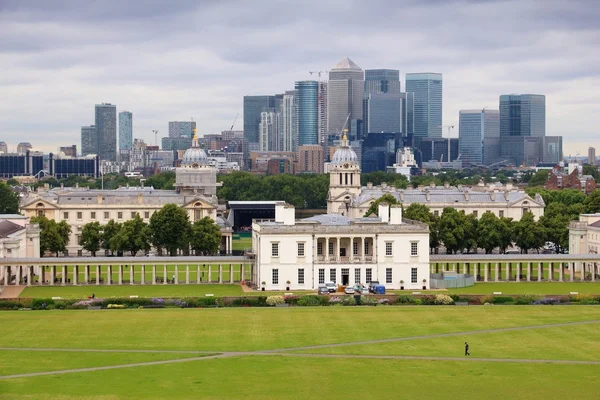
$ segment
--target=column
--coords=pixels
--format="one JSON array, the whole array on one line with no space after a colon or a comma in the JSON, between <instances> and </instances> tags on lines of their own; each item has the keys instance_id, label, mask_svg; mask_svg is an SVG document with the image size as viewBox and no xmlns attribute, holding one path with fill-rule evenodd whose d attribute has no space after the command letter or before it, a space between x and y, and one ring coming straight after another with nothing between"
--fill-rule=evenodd
<instances>
[{"instance_id":1,"label":"column","mask_svg":"<svg viewBox=\"0 0 600 400\"><path fill-rule=\"evenodd\" d=\"M146 270L145 265L144 263L141 268L141 284L144 285L145 283L145 274Z\"/></svg>"},{"instance_id":2,"label":"column","mask_svg":"<svg viewBox=\"0 0 600 400\"><path fill-rule=\"evenodd\" d=\"M575 262L569 262L568 265L569 265L570 277L570 281L573 282L574 282L575 268Z\"/></svg>"},{"instance_id":3,"label":"column","mask_svg":"<svg viewBox=\"0 0 600 400\"><path fill-rule=\"evenodd\" d=\"M186 282L184 283L189 284L190 284L190 274L189 265L186 265Z\"/></svg>"},{"instance_id":4,"label":"column","mask_svg":"<svg viewBox=\"0 0 600 400\"><path fill-rule=\"evenodd\" d=\"M78 285L78 274L79 272L78 265L75 265L74 268L73 275L73 279L72 281L74 285Z\"/></svg>"},{"instance_id":5,"label":"column","mask_svg":"<svg viewBox=\"0 0 600 400\"><path fill-rule=\"evenodd\" d=\"M489 263L485 263L484 266L484 282L488 282L489 265Z\"/></svg>"},{"instance_id":6,"label":"column","mask_svg":"<svg viewBox=\"0 0 600 400\"><path fill-rule=\"evenodd\" d=\"M329 261L329 237L326 237L325 247L324 252L324 259L326 262Z\"/></svg>"},{"instance_id":7,"label":"column","mask_svg":"<svg viewBox=\"0 0 600 400\"><path fill-rule=\"evenodd\" d=\"M207 282L210 283L212 282L212 264L208 264L208 273Z\"/></svg>"},{"instance_id":8,"label":"column","mask_svg":"<svg viewBox=\"0 0 600 400\"><path fill-rule=\"evenodd\" d=\"M156 284L156 265L154 265L156 264L152 265L152 283L153 285Z\"/></svg>"},{"instance_id":9,"label":"column","mask_svg":"<svg viewBox=\"0 0 600 400\"><path fill-rule=\"evenodd\" d=\"M164 271L163 284L167 284L168 280L167 273L167 266L168 265L164 264Z\"/></svg>"},{"instance_id":10,"label":"column","mask_svg":"<svg viewBox=\"0 0 600 400\"><path fill-rule=\"evenodd\" d=\"M118 284L121 285L123 284L123 265L119 264L118 269Z\"/></svg>"},{"instance_id":11,"label":"column","mask_svg":"<svg viewBox=\"0 0 600 400\"><path fill-rule=\"evenodd\" d=\"M219 264L219 270L218 283L223 283L222 278L222 272L223 272L222 268L222 264Z\"/></svg>"},{"instance_id":12,"label":"column","mask_svg":"<svg viewBox=\"0 0 600 400\"><path fill-rule=\"evenodd\" d=\"M531 281L531 277L532 269L531 262L528 262L527 265L527 280L528 282Z\"/></svg>"},{"instance_id":13,"label":"column","mask_svg":"<svg viewBox=\"0 0 600 400\"><path fill-rule=\"evenodd\" d=\"M365 242L364 237L361 236L360 238L361 240L359 256L360 256L360 262L363 263L365 262L365 258L364 245Z\"/></svg>"},{"instance_id":14,"label":"column","mask_svg":"<svg viewBox=\"0 0 600 400\"><path fill-rule=\"evenodd\" d=\"M462 264L463 270L463 274L467 274L467 264L469 263L464 263ZM458 266L457 268L459 268Z\"/></svg>"},{"instance_id":15,"label":"column","mask_svg":"<svg viewBox=\"0 0 600 400\"><path fill-rule=\"evenodd\" d=\"M100 283L101 272L101 268L100 265L96 265L96 285L99 285Z\"/></svg>"},{"instance_id":16,"label":"column","mask_svg":"<svg viewBox=\"0 0 600 400\"><path fill-rule=\"evenodd\" d=\"M230 283L233 283L234 281L233 265L231 263L230 265Z\"/></svg>"},{"instance_id":17,"label":"column","mask_svg":"<svg viewBox=\"0 0 600 400\"><path fill-rule=\"evenodd\" d=\"M40 272L39 284L42 285L45 283L45 266L43 265L41 266L40 267Z\"/></svg>"},{"instance_id":18,"label":"column","mask_svg":"<svg viewBox=\"0 0 600 400\"><path fill-rule=\"evenodd\" d=\"M174 283L177 284L179 283L178 274L179 276L178 272L179 272L178 268L178 264L176 264L175 267L175 278Z\"/></svg>"},{"instance_id":19,"label":"column","mask_svg":"<svg viewBox=\"0 0 600 400\"><path fill-rule=\"evenodd\" d=\"M510 281L511 276L512 272L511 264L512 263L508 262L506 264L506 281Z\"/></svg>"},{"instance_id":20,"label":"column","mask_svg":"<svg viewBox=\"0 0 600 400\"><path fill-rule=\"evenodd\" d=\"M197 284L201 283L201 275L200 266L201 265L197 264L197 271L196 282Z\"/></svg>"},{"instance_id":21,"label":"column","mask_svg":"<svg viewBox=\"0 0 600 400\"><path fill-rule=\"evenodd\" d=\"M554 263L553 262L549 262L549 276L548 280L551 281L555 280L554 279L553 274L554 270L553 265L554 267Z\"/></svg>"},{"instance_id":22,"label":"column","mask_svg":"<svg viewBox=\"0 0 600 400\"><path fill-rule=\"evenodd\" d=\"M26 274L27 280L27 286L31 286L32 282L31 283L32 276L31 274L33 266L27 266Z\"/></svg>"},{"instance_id":23,"label":"column","mask_svg":"<svg viewBox=\"0 0 600 400\"><path fill-rule=\"evenodd\" d=\"M64 285L66 284L66 279L67 269L66 265L63 265L62 268L61 280L61 284Z\"/></svg>"},{"instance_id":24,"label":"column","mask_svg":"<svg viewBox=\"0 0 600 400\"><path fill-rule=\"evenodd\" d=\"M89 284L90 280L90 266L88 265L86 265L84 270L85 280L86 284Z\"/></svg>"},{"instance_id":25,"label":"column","mask_svg":"<svg viewBox=\"0 0 600 400\"><path fill-rule=\"evenodd\" d=\"M10 280L8 274L8 266L2 266L3 270L4 283L3 281L4 286L8 286L9 280Z\"/></svg>"},{"instance_id":26,"label":"column","mask_svg":"<svg viewBox=\"0 0 600 400\"><path fill-rule=\"evenodd\" d=\"M129 274L130 278L130 283L132 286L135 282L134 281L135 277L134 266L133 264L129 266L130 268Z\"/></svg>"},{"instance_id":27,"label":"column","mask_svg":"<svg viewBox=\"0 0 600 400\"><path fill-rule=\"evenodd\" d=\"M245 283L245 266L242 262L242 264L240 264L240 281L241 283Z\"/></svg>"},{"instance_id":28,"label":"column","mask_svg":"<svg viewBox=\"0 0 600 400\"><path fill-rule=\"evenodd\" d=\"M522 270L522 263L520 262L518 263L517 263L516 280L518 282L520 282L520 277Z\"/></svg>"},{"instance_id":29,"label":"column","mask_svg":"<svg viewBox=\"0 0 600 400\"><path fill-rule=\"evenodd\" d=\"M22 279L22 275L21 266L17 266L16 269L16 274L15 285L20 285Z\"/></svg>"},{"instance_id":30,"label":"column","mask_svg":"<svg viewBox=\"0 0 600 400\"><path fill-rule=\"evenodd\" d=\"M592 272L591 270L592 275L591 276L592 282L595 282L596 268L596 264L595 262L591 264ZM29 283L29 279L28 277L28 281Z\"/></svg>"},{"instance_id":31,"label":"column","mask_svg":"<svg viewBox=\"0 0 600 400\"><path fill-rule=\"evenodd\" d=\"M107 275L108 279L107 280L107 284L110 285L112 284L112 265L108 265L107 270Z\"/></svg>"},{"instance_id":32,"label":"column","mask_svg":"<svg viewBox=\"0 0 600 400\"><path fill-rule=\"evenodd\" d=\"M336 237L336 241L335 256L335 260L336 262L340 262L341 242L341 237Z\"/></svg>"},{"instance_id":33,"label":"column","mask_svg":"<svg viewBox=\"0 0 600 400\"><path fill-rule=\"evenodd\" d=\"M565 263L561 262L559 264L559 281L562 282L564 281L564 264Z\"/></svg>"},{"instance_id":34,"label":"column","mask_svg":"<svg viewBox=\"0 0 600 400\"><path fill-rule=\"evenodd\" d=\"M543 279L543 264L542 262L538 262L538 282L541 282Z\"/></svg>"},{"instance_id":35,"label":"column","mask_svg":"<svg viewBox=\"0 0 600 400\"><path fill-rule=\"evenodd\" d=\"M54 285L56 278L56 266L52 265L54 266L51 266L51 270L50 283L52 285Z\"/></svg>"}]
</instances>

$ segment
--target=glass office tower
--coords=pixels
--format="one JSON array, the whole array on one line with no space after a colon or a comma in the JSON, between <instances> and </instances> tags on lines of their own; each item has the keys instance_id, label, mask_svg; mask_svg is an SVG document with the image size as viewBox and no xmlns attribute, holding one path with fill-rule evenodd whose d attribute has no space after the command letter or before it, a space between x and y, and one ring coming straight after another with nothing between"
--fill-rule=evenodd
<instances>
[{"instance_id":1,"label":"glass office tower","mask_svg":"<svg viewBox=\"0 0 600 400\"><path fill-rule=\"evenodd\" d=\"M311 145L320 144L318 132L319 127L318 120L318 81L295 81L294 108L295 119L294 120L298 146Z\"/></svg>"},{"instance_id":2,"label":"glass office tower","mask_svg":"<svg viewBox=\"0 0 600 400\"><path fill-rule=\"evenodd\" d=\"M128 111L123 111L119 113L119 150L131 150L133 141L132 128L132 113Z\"/></svg>"},{"instance_id":3,"label":"glass office tower","mask_svg":"<svg viewBox=\"0 0 600 400\"><path fill-rule=\"evenodd\" d=\"M406 92L410 92L414 93L414 145L417 146L419 141L425 138L442 138L442 90L443 86L442 81L442 74L436 73L410 73L406 75Z\"/></svg>"}]
</instances>

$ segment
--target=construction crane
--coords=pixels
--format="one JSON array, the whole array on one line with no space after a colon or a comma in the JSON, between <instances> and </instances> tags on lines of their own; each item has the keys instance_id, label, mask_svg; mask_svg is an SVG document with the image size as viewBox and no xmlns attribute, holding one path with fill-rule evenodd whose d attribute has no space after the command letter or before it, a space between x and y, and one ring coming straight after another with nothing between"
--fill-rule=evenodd
<instances>
[{"instance_id":1,"label":"construction crane","mask_svg":"<svg viewBox=\"0 0 600 400\"><path fill-rule=\"evenodd\" d=\"M239 117L239 113L237 113L235 118L234 119L230 129L230 131L233 131L233 129L238 117Z\"/></svg>"},{"instance_id":2,"label":"construction crane","mask_svg":"<svg viewBox=\"0 0 600 400\"><path fill-rule=\"evenodd\" d=\"M448 130L448 162L451 162L451 146L450 133L451 129L454 129L454 125L439 125L438 128L447 128Z\"/></svg>"}]
</instances>

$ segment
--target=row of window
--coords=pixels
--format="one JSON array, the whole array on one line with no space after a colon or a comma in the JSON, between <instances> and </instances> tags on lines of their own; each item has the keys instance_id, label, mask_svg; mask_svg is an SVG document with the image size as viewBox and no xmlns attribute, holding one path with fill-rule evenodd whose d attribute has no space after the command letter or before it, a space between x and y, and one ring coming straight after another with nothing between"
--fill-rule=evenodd
<instances>
[{"instance_id":1,"label":"row of window","mask_svg":"<svg viewBox=\"0 0 600 400\"><path fill-rule=\"evenodd\" d=\"M499 218L503 218L504 216L504 210L499 210L498 212L498 216ZM440 214L439 210L434 210L433 213L434 217L439 217L440 215ZM478 217L478 210L475 210L471 213L476 217ZM522 209L524 210L523 213L530 211L526 208ZM490 210L486 210L485 212L492 211Z\"/></svg>"},{"instance_id":2,"label":"row of window","mask_svg":"<svg viewBox=\"0 0 600 400\"><path fill-rule=\"evenodd\" d=\"M305 242L297 242L297 257L305 257ZM279 257L279 242L271 242L271 249L272 257ZM393 256L393 242L385 242L385 256ZM410 252L411 256L418 256L418 242L411 242ZM317 255L322 255L322 243L317 243ZM358 244L354 242L353 251L353 255L358 255ZM329 255L334 255L333 243L329 243ZM368 243L365 243L365 254L369 254L369 248Z\"/></svg>"},{"instance_id":3,"label":"row of window","mask_svg":"<svg viewBox=\"0 0 600 400\"><path fill-rule=\"evenodd\" d=\"M83 212L76 212L76 220L83 220ZM95 221L97 217L97 213L92 211L90 214L90 219ZM105 220L110 220L110 212L103 212L103 216ZM138 215L140 215L140 213L134 211L130 213L131 220ZM69 217L69 212L63 212L63 219L68 221ZM150 219L150 211L145 211L144 214L144 219ZM124 212L117 212L117 219L123 219Z\"/></svg>"},{"instance_id":4,"label":"row of window","mask_svg":"<svg viewBox=\"0 0 600 400\"><path fill-rule=\"evenodd\" d=\"M274 285L278 285L279 283L279 269L273 269L272 272L272 284ZM304 283L304 269L298 269L297 274L298 272L298 284L303 285Z\"/></svg>"}]
</instances>

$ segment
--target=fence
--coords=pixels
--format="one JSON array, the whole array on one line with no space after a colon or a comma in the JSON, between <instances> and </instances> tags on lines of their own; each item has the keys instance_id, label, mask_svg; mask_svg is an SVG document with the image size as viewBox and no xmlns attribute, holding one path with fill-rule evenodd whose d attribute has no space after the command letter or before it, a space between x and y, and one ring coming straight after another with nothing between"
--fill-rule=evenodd
<instances>
[{"instance_id":1,"label":"fence","mask_svg":"<svg viewBox=\"0 0 600 400\"><path fill-rule=\"evenodd\" d=\"M462 287L473 286L475 282L475 276L467 274L462 274L450 273L446 272L441 274L430 274L430 288L441 289L460 288Z\"/></svg>"}]
</instances>

